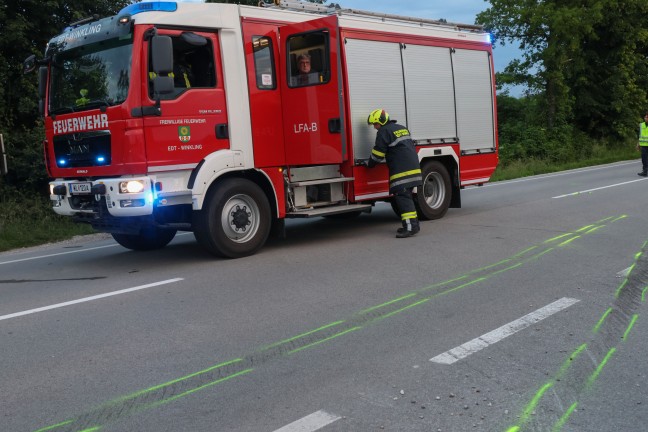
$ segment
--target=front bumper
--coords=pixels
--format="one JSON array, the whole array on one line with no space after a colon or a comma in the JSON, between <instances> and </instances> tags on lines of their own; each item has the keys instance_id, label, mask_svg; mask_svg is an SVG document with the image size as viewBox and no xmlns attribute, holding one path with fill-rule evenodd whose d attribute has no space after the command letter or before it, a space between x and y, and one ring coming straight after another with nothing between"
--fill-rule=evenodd
<instances>
[{"instance_id":1,"label":"front bumper","mask_svg":"<svg viewBox=\"0 0 648 432\"><path fill-rule=\"evenodd\" d=\"M106 179L99 179L91 181L65 180L50 181L50 198L54 210L58 215L71 216L98 214L104 203L110 216L117 217L148 216L153 214L156 195L154 188L154 179L146 176L141 177ZM140 182L143 186L140 192L125 192L123 182Z\"/></svg>"}]
</instances>

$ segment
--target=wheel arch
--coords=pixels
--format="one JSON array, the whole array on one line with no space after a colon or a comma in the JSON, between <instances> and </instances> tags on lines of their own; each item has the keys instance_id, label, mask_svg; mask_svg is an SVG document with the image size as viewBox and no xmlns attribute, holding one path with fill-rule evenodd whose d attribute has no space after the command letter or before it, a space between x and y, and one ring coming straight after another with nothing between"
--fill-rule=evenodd
<instances>
[{"instance_id":1,"label":"wheel arch","mask_svg":"<svg viewBox=\"0 0 648 432\"><path fill-rule=\"evenodd\" d=\"M461 199L460 192L461 190L460 183L458 159L454 152L451 148L449 153L445 152L445 154L438 155L434 154L433 150L439 150L434 148L422 149L419 153L420 166L422 166L429 161L436 161L441 163L447 170L451 180L451 198L449 208L461 208ZM426 150L432 150L429 152Z\"/></svg>"},{"instance_id":2,"label":"wheel arch","mask_svg":"<svg viewBox=\"0 0 648 432\"><path fill-rule=\"evenodd\" d=\"M193 210L201 210L203 206L205 198L210 190L221 181L232 178L248 179L259 186L265 194L268 199L272 213L273 218L277 218L279 213L278 204L277 192L272 182L266 173L260 170L252 169L229 169L225 168L218 172L214 171L208 181L203 180L199 184L197 180L191 185L192 191L192 202ZM199 173L195 178L198 179L201 177ZM209 168L205 168L203 163L203 169L209 170Z\"/></svg>"}]
</instances>

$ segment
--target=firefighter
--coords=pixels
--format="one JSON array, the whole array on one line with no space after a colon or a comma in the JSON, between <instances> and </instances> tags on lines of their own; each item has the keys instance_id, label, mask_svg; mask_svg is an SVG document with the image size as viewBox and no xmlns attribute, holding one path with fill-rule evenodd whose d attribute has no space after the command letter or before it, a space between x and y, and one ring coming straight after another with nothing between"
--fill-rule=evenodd
<instances>
[{"instance_id":1,"label":"firefighter","mask_svg":"<svg viewBox=\"0 0 648 432\"><path fill-rule=\"evenodd\" d=\"M639 133L639 141L637 144L637 150L641 150L642 170L638 175L644 177L648 176L648 110L644 117L644 122L640 124Z\"/></svg>"},{"instance_id":2,"label":"firefighter","mask_svg":"<svg viewBox=\"0 0 648 432\"><path fill-rule=\"evenodd\" d=\"M386 159L389 171L390 192L393 196L402 220L402 227L397 230L396 238L405 238L413 236L420 231L419 223L412 193L413 188L422 185L422 178L420 166L414 143L407 128L390 119L389 114L383 109L376 109L369 114L367 122L377 130L376 140L369 159L360 161L360 164L371 168Z\"/></svg>"}]
</instances>

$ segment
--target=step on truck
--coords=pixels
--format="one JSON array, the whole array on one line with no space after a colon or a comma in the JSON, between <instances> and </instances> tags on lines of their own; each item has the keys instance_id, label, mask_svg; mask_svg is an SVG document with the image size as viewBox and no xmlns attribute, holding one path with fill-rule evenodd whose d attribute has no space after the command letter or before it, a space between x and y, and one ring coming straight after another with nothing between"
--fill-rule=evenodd
<instances>
[{"instance_id":1,"label":"step on truck","mask_svg":"<svg viewBox=\"0 0 648 432\"><path fill-rule=\"evenodd\" d=\"M375 130L367 125L367 116L374 108L383 108L412 132L425 181L414 193L418 214L421 220L442 218L450 207L461 207L460 192L465 187L487 183L498 162L495 89L490 35L478 26L293 1L277 0L255 7L229 4L158 1L130 5L113 17L83 20L71 25L48 43L43 59L30 56L24 63L25 72L38 69L39 108L45 120L44 152L53 211L112 235L119 244L134 251L166 247L178 231L192 231L199 244L215 255L233 258L254 254L264 245L270 233L281 233L287 218L354 216L369 211L377 201L391 202L385 163L370 170L354 161L369 158L375 139ZM298 57L305 55L311 59L311 70L306 79L298 75Z\"/></svg>"}]
</instances>

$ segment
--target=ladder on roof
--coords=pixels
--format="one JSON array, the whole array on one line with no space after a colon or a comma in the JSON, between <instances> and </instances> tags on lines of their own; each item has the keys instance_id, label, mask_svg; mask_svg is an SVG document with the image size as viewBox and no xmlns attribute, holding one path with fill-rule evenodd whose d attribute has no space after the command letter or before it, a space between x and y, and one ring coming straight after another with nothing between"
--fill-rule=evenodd
<instances>
[{"instance_id":1,"label":"ladder on roof","mask_svg":"<svg viewBox=\"0 0 648 432\"><path fill-rule=\"evenodd\" d=\"M392 14L354 9L343 8L338 4L332 3L328 5L319 4L306 1L296 0L260 0L258 6L283 9L287 10L307 12L329 15L335 14L342 15L364 17L378 19L384 22L389 21L394 21L418 24L422 26L429 25L473 32L483 32L483 26L471 24L464 24L448 22L443 19L437 20L415 17L404 16Z\"/></svg>"}]
</instances>

